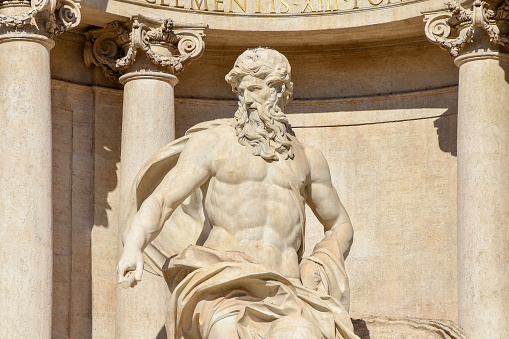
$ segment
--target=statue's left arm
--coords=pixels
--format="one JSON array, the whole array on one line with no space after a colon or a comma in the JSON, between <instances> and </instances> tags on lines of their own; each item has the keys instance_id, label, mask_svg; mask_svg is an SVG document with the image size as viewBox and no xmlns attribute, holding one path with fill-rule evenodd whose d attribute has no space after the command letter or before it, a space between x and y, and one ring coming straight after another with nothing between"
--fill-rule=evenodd
<instances>
[{"instance_id":1,"label":"statue's left arm","mask_svg":"<svg viewBox=\"0 0 509 339\"><path fill-rule=\"evenodd\" d=\"M332 240L327 242L329 248L346 259L353 240L353 230L350 219L337 194L336 190L332 184L329 167L325 158L319 150L315 149L307 152L310 168L310 181L307 187L307 203L324 228L325 232L325 240ZM317 248L325 245L318 243Z\"/></svg>"},{"instance_id":2,"label":"statue's left arm","mask_svg":"<svg viewBox=\"0 0 509 339\"><path fill-rule=\"evenodd\" d=\"M314 148L308 148L306 153L310 168L310 173L309 182L307 186L307 203L317 218L324 227L325 233L325 238L316 245L311 256L303 261L301 267L301 275L304 286L314 289L320 289L327 293L330 285L325 281L323 266L316 263L336 262L339 264L341 271L345 270L342 266L348 254L353 241L353 230L350 219L338 196L337 192L332 184L329 167L325 158L321 152ZM344 278L346 281L346 273Z\"/></svg>"}]
</instances>

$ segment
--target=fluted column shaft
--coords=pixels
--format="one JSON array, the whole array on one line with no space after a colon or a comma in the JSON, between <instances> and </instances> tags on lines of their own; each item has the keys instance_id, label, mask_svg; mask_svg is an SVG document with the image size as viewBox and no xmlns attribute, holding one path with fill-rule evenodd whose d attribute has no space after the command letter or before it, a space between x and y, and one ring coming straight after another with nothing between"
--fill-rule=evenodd
<instances>
[{"instance_id":1,"label":"fluted column shaft","mask_svg":"<svg viewBox=\"0 0 509 339\"><path fill-rule=\"evenodd\" d=\"M174 87L178 82L177 77L167 73L148 71L136 71L122 76L120 80L124 85L121 154L120 189L120 216L124 215L124 207L136 174L142 166L158 149L174 139L175 133ZM119 286L117 288L116 338L156 338L159 332L163 329L167 308L166 302L170 294L164 278L145 272L141 283L133 289L124 289ZM120 243L119 250L119 258L123 249Z\"/></svg>"},{"instance_id":2,"label":"fluted column shaft","mask_svg":"<svg viewBox=\"0 0 509 339\"><path fill-rule=\"evenodd\" d=\"M509 276L508 272L509 258L509 84L507 80L509 76L509 54L494 51L488 52L480 50L470 53L465 53L456 59L456 63L459 67L458 122L458 297L459 323L465 330L469 338L485 338L500 339L509 338Z\"/></svg>"},{"instance_id":3,"label":"fluted column shaft","mask_svg":"<svg viewBox=\"0 0 509 339\"><path fill-rule=\"evenodd\" d=\"M52 338L52 267L53 261L52 238L52 146L51 101L50 51L55 42L49 38L78 25L80 21L80 5L70 0L42 0L24 5L20 2L5 2L0 10L0 224L0 338Z\"/></svg>"},{"instance_id":4,"label":"fluted column shaft","mask_svg":"<svg viewBox=\"0 0 509 339\"><path fill-rule=\"evenodd\" d=\"M49 51L55 43L45 36L25 33L11 32L0 35L0 126L1 130L0 145L0 236L2 243L0 247L0 319L0 338L51 338L52 290L52 144L51 121L51 97Z\"/></svg>"}]
</instances>

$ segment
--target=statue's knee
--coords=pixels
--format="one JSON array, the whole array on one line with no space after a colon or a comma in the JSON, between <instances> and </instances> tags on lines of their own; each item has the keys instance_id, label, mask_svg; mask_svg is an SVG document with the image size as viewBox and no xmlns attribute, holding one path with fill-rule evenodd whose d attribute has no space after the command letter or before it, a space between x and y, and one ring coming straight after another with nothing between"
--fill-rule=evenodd
<instances>
[{"instance_id":1,"label":"statue's knee","mask_svg":"<svg viewBox=\"0 0 509 339\"><path fill-rule=\"evenodd\" d=\"M285 317L275 321L268 334L267 339L281 339L285 338L300 339L320 339L323 337L317 325L304 318L300 317Z\"/></svg>"},{"instance_id":2,"label":"statue's knee","mask_svg":"<svg viewBox=\"0 0 509 339\"><path fill-rule=\"evenodd\" d=\"M212 325L211 329L208 336L208 339L239 339L237 328L237 321L236 316L229 316L218 321Z\"/></svg>"}]
</instances>

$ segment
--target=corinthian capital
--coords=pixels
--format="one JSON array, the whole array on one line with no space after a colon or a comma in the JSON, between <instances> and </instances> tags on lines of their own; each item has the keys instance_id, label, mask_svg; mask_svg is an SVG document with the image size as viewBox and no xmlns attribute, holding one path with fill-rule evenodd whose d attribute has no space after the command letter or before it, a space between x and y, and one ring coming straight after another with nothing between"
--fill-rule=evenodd
<instances>
[{"instance_id":1,"label":"corinthian capital","mask_svg":"<svg viewBox=\"0 0 509 339\"><path fill-rule=\"evenodd\" d=\"M484 30L488 35L491 42L504 46L509 45L509 37L501 32L501 28L507 25L509 18L509 0L506 0L494 10L487 2L479 0L475 0L472 5L471 9L466 9L454 0L445 3L446 10L423 12L425 24L425 34L430 41L438 44L443 48L449 51L452 56L458 56L461 50L468 44L473 41L474 33L478 30Z\"/></svg>"},{"instance_id":2,"label":"corinthian capital","mask_svg":"<svg viewBox=\"0 0 509 339\"><path fill-rule=\"evenodd\" d=\"M114 81L121 75L133 69L135 62L139 59L149 60L152 65L174 74L181 72L188 63L202 55L205 46L203 40L205 25L197 25L177 23L170 19L162 20L152 19L139 15L134 17L128 22L123 24L116 21L109 23L106 27L88 31L86 35L88 40L86 45L84 58L87 66L94 64L102 68L107 78Z\"/></svg>"},{"instance_id":3,"label":"corinthian capital","mask_svg":"<svg viewBox=\"0 0 509 339\"><path fill-rule=\"evenodd\" d=\"M0 27L4 27L16 30L26 28L35 28L40 32L45 32L51 36L60 34L73 27L75 27L81 22L80 3L70 0L33 0L27 2L25 7L23 1L3 1L1 5L3 11L0 15ZM40 28L41 24L45 27Z\"/></svg>"}]
</instances>

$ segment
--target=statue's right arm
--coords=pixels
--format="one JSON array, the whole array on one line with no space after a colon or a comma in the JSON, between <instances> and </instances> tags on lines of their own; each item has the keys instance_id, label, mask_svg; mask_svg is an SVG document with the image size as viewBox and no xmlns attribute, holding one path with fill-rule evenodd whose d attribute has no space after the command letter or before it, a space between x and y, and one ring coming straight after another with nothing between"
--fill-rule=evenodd
<instances>
[{"instance_id":1,"label":"statue's right arm","mask_svg":"<svg viewBox=\"0 0 509 339\"><path fill-rule=\"evenodd\" d=\"M120 282L124 285L134 286L141 278L143 270L143 251L148 244L157 237L166 221L180 204L193 192L206 182L212 175L212 161L214 154L214 148L218 139L213 131L204 131L190 138L183 150L176 165L165 177L161 183L154 191L142 204L132 220L129 231L125 238L124 251L117 268ZM134 277L130 272L134 271Z\"/></svg>"}]
</instances>

